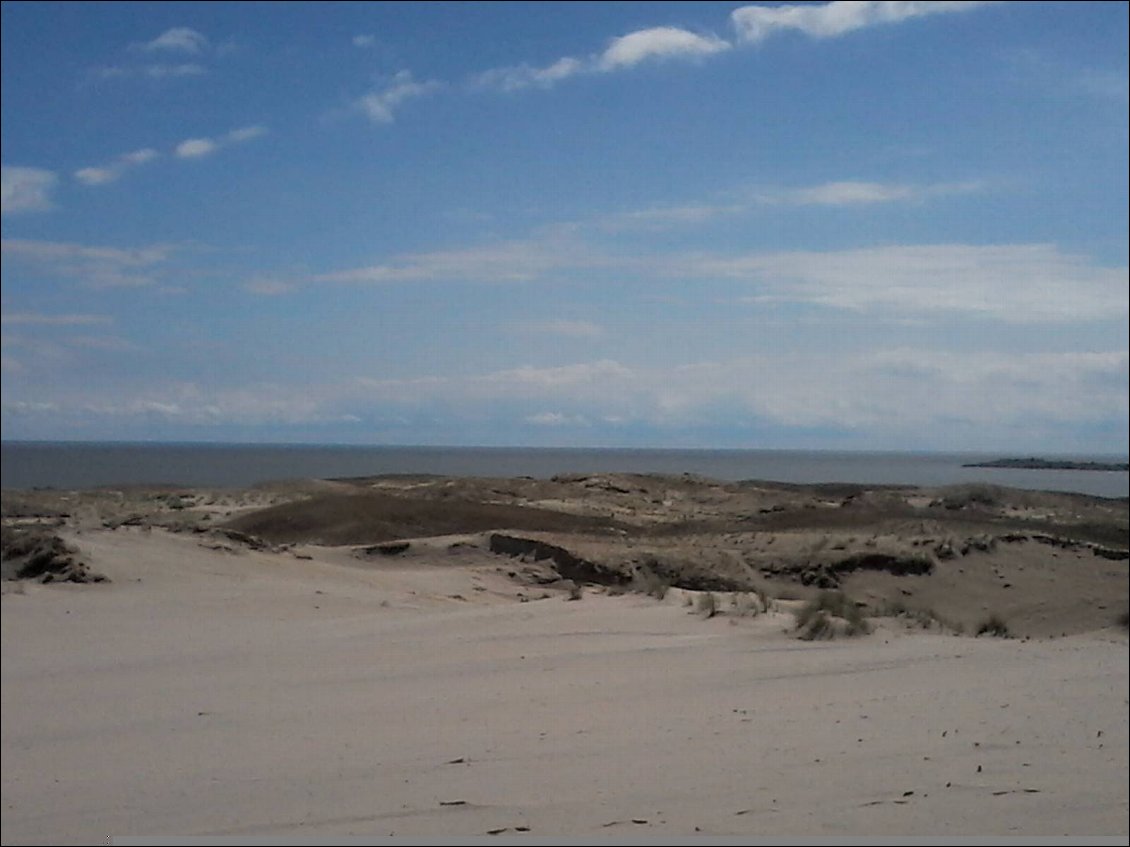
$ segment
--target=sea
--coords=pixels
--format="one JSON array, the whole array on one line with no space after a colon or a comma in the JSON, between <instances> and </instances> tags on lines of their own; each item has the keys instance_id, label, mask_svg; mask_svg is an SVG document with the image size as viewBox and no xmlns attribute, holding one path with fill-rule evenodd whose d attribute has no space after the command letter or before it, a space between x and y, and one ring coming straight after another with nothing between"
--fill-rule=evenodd
<instances>
[{"instance_id":1,"label":"sea","mask_svg":"<svg viewBox=\"0 0 1130 847\"><path fill-rule=\"evenodd\" d=\"M986 483L1026 489L1075 492L1114 499L1130 496L1130 474L1123 471L1046 470L963 467L969 463L1003 458L1002 454L822 451L800 450L441 447L265 444L56 442L7 441L0 444L0 486L4 489L78 489L139 484L193 487L239 488L272 481L308 478L340 478L395 474L427 474L470 477L550 477L563 474L626 472L674 475L689 474L727 481L760 480L793 483L843 483L936 486L969 483ZM1126 462L1126 456L1055 454L1040 458L1082 461Z\"/></svg>"}]
</instances>

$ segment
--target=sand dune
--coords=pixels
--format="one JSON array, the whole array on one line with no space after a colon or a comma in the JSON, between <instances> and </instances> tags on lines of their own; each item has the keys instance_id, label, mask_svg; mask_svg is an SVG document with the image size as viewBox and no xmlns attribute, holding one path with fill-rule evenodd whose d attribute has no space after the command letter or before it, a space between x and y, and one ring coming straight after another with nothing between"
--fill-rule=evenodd
<instances>
[{"instance_id":1,"label":"sand dune","mask_svg":"<svg viewBox=\"0 0 1130 847\"><path fill-rule=\"evenodd\" d=\"M796 639L788 600L757 616L743 616L719 595L720 613L708 619L683 603L696 593L672 588L662 598L590 585L576 603L550 564L490 554L488 533L416 541L398 555L308 544L258 550L216 535L71 520L57 530L110 582L93 585L5 583L2 601L3 843L103 843L111 836L471 836L488 834L607 839L692 836L1126 835L1128 807L1128 642L1124 629L1101 625L1065 638L997 639L915 630L905 618L872 618L876 630L863 638L814 643ZM1064 549L1019 542L995 552L994 568L1039 572L1032 556ZM887 590L880 582L923 587L926 578L857 572L844 587L863 595ZM947 571L930 602L966 603ZM958 560L970 568L984 551L972 551ZM1126 563L1089 557L1125 573Z\"/></svg>"}]
</instances>

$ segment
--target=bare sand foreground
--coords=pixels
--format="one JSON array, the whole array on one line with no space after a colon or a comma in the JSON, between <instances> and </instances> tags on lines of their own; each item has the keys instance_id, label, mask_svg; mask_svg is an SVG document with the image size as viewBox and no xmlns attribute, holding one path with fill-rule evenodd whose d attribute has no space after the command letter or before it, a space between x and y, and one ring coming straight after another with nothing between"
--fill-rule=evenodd
<instances>
[{"instance_id":1,"label":"bare sand foreground","mask_svg":"<svg viewBox=\"0 0 1130 847\"><path fill-rule=\"evenodd\" d=\"M5 582L2 600L2 838L4 843L104 843L112 836L517 836L614 839L695 836L1114 836L1128 832L1128 641L1110 612L1126 605L1126 562L1065 546L1020 539L949 556L937 527L925 527L943 546L926 574L812 565L839 542L797 524L749 527L757 544L808 549L791 593L771 567L757 572L774 591L766 611L738 601L746 595L718 591L712 618L699 604L703 590L631 591L610 579L580 587L552 572L561 563L493 554L490 531L382 547L258 543L260 537L168 530L154 520L113 519L75 502L57 531L107 583ZM1006 594L1015 626L1067 630L1030 638L977 638L905 613L871 616L869 635L825 641L798 641L792 612L822 578L838 579L859 598L927 596L932 606ZM674 543L671 535L628 536L620 526L620 543L646 547L653 577ZM584 526L569 548L595 550L611 541ZM1080 612L1060 566L1079 569L1086 609ZM958 588L958 569L977 589L971 596ZM767 507L760 521L780 520L781 511ZM707 530L700 509L696 539Z\"/></svg>"}]
</instances>

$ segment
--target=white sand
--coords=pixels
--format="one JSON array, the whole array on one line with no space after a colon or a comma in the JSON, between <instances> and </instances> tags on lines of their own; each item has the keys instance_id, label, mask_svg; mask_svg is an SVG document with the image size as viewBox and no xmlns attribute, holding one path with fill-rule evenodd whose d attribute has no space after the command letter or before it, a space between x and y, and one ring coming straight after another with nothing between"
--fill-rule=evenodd
<instances>
[{"instance_id":1,"label":"white sand","mask_svg":"<svg viewBox=\"0 0 1130 847\"><path fill-rule=\"evenodd\" d=\"M864 639L808 644L786 635L787 616L702 620L677 603L633 595L514 602L516 592L486 554L393 560L362 570L339 551L318 551L315 562L284 555L203 550L193 537L125 530L84 534L79 540L91 564L115 580L107 586L34 586L2 597L3 843L103 843L111 836L273 835L330 837L334 835L467 836L526 826L532 836L647 837L710 835L890 836L895 835L1126 835L1128 828L1128 649L1126 635L1111 631L1063 639L1023 642L881 631Z\"/></svg>"}]
</instances>

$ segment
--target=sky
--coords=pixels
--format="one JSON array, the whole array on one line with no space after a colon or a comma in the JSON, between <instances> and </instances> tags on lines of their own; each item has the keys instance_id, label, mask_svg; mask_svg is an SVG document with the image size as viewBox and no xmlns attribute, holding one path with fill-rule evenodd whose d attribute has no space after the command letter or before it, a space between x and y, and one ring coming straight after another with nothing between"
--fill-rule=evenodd
<instances>
[{"instance_id":1,"label":"sky","mask_svg":"<svg viewBox=\"0 0 1130 847\"><path fill-rule=\"evenodd\" d=\"M587 3L53 3L2 3L2 365L0 433L5 440L131 440L517 446L776 448L1125 454L1128 450L1128 4L1075 2Z\"/></svg>"}]
</instances>

